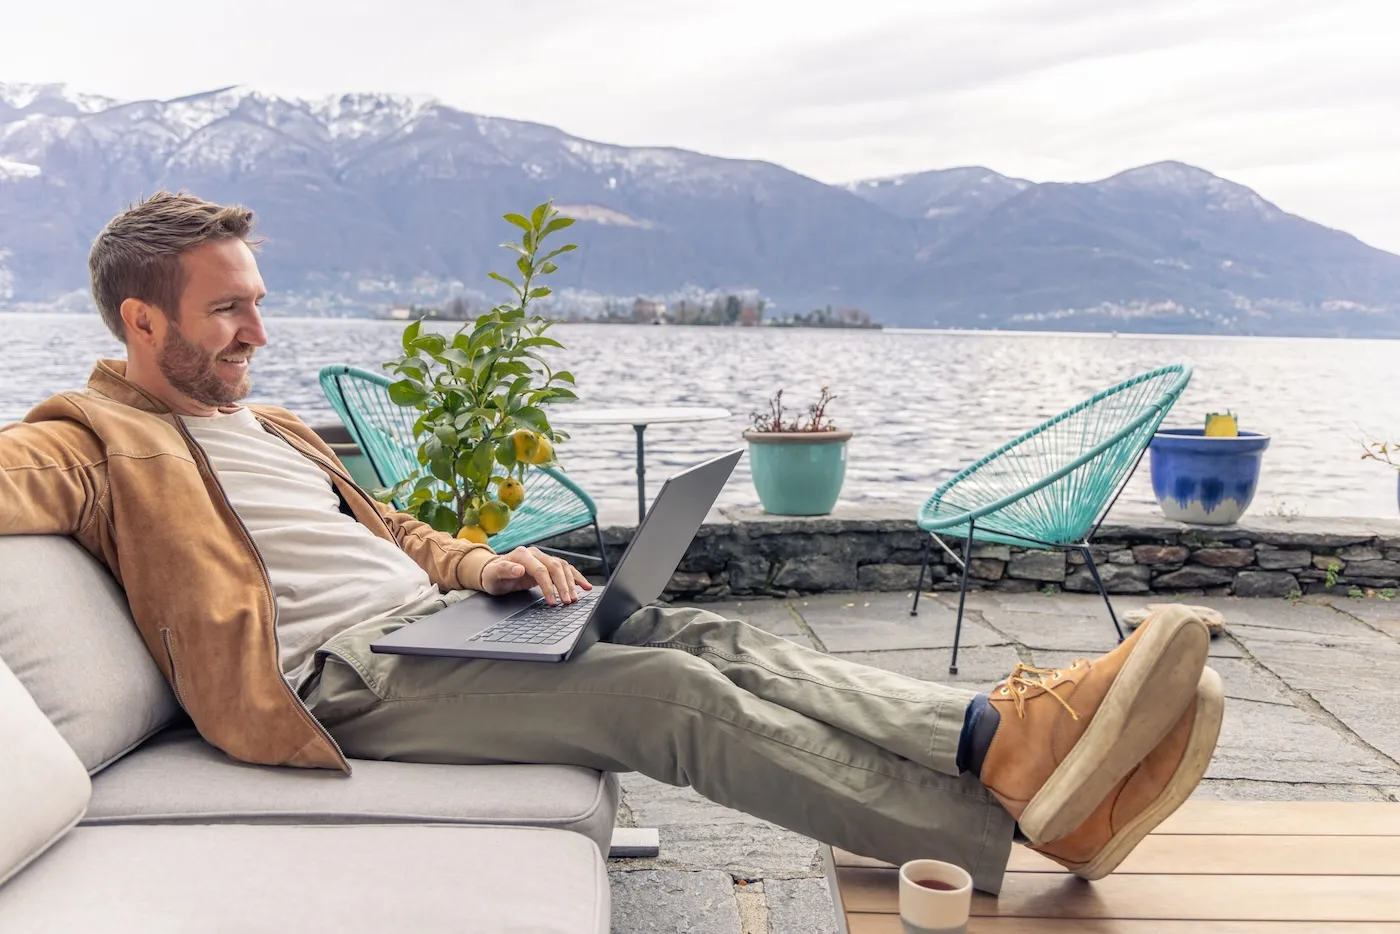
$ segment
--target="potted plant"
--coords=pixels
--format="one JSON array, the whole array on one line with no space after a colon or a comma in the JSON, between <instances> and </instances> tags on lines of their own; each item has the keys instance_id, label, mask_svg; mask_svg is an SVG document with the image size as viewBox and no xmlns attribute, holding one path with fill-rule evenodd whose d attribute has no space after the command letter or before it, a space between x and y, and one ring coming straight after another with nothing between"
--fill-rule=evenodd
<instances>
[{"instance_id":1,"label":"potted plant","mask_svg":"<svg viewBox=\"0 0 1400 934\"><path fill-rule=\"evenodd\" d=\"M1397 474L1397 506L1400 507L1400 464L1394 459L1396 454L1400 454L1400 442L1392 442L1372 441L1363 443L1364 451L1361 458L1380 461L1395 470Z\"/></svg>"},{"instance_id":2,"label":"potted plant","mask_svg":"<svg viewBox=\"0 0 1400 934\"><path fill-rule=\"evenodd\" d=\"M826 408L835 398L824 385L817 401L809 406L807 418L786 419L781 389L768 403L768 411L752 413L752 428L742 433L749 446L750 471L760 500L766 512L776 515L807 516L828 514L835 505L844 481L846 462L846 446L853 433L848 430L839 430L827 420Z\"/></svg>"},{"instance_id":3,"label":"potted plant","mask_svg":"<svg viewBox=\"0 0 1400 934\"><path fill-rule=\"evenodd\" d=\"M518 254L515 264L520 280L491 271L490 278L509 286L515 298L464 324L453 334L423 333L421 319L407 326L402 337L403 357L384 365L400 377L388 390L393 402L420 412L414 426L420 471L380 494L384 500L401 499L406 510L438 530L482 543L505 528L524 499L523 477L530 465L555 466L554 443L566 436L550 427L546 406L575 399L570 372L553 370L540 351L545 348L563 349L563 345L545 333L552 325L530 307L552 291L536 281L558 270L552 259L576 248L573 243L542 253L544 239L574 223L545 202L529 215L507 214L504 219L522 230L521 240L502 245Z\"/></svg>"},{"instance_id":4,"label":"potted plant","mask_svg":"<svg viewBox=\"0 0 1400 934\"><path fill-rule=\"evenodd\" d=\"M1154 494L1166 517L1170 520L1207 525L1226 525L1236 523L1249 506L1256 492L1263 453L1270 443L1269 436L1239 429L1234 413L1210 413L1202 429L1164 429L1157 432L1150 444L1151 472Z\"/></svg>"}]
</instances>

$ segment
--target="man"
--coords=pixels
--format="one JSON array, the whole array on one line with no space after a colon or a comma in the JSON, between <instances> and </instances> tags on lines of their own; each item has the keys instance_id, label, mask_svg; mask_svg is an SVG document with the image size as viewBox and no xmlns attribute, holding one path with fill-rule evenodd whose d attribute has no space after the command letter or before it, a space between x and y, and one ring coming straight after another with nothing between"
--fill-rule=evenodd
<instances>
[{"instance_id":1,"label":"man","mask_svg":"<svg viewBox=\"0 0 1400 934\"><path fill-rule=\"evenodd\" d=\"M981 890L997 892L1015 832L1086 878L1105 874L1195 788L1214 749L1222 705L1219 679L1205 667L1208 636L1203 623L1178 607L1155 616L1109 655L1051 671L1019 666L988 696L849 663L700 610L649 608L633 616L614 637L561 664L376 655L367 648L376 637L476 591L498 594L539 585L552 601L572 602L590 584L570 565L530 547L497 556L487 547L446 536L369 498L305 424L283 409L237 404L248 394L250 365L267 339L258 308L266 292L254 258L251 212L162 192L114 218L96 239L89 258L93 295L106 324L126 346L126 361L99 361L85 390L52 397L0 433L0 534L69 534L106 563L125 591L137 626L179 701L207 740L245 762L351 770L346 757L456 763L549 762L642 773L844 848L892 861L934 856L965 865Z\"/></svg>"}]
</instances>

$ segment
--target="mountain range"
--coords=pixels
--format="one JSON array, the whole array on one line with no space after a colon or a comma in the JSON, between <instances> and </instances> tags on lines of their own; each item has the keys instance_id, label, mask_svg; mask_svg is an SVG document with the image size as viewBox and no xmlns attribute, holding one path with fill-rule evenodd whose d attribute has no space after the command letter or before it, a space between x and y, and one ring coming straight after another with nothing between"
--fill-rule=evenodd
<instances>
[{"instance_id":1,"label":"mountain range","mask_svg":"<svg viewBox=\"0 0 1400 934\"><path fill-rule=\"evenodd\" d=\"M753 291L788 313L828 305L861 307L886 324L909 326L1224 333L1400 336L1400 257L1282 210L1245 187L1179 162L1160 162L1089 183L1033 183L975 166L829 185L767 162L720 158L673 148L617 146L581 139L553 127L463 112L431 98L384 94L346 94L311 101L235 87L169 100L117 101L52 85L0 84L0 308L89 308L85 257L93 238L115 211L158 188L185 189L212 200L241 202L255 209L266 242L259 258L276 311L309 314L375 314L391 304L492 295L486 273L509 262L498 245L511 231L499 218L547 199L580 222L571 231L580 245L555 276L561 307L594 308L606 301L710 291Z\"/></svg>"}]
</instances>

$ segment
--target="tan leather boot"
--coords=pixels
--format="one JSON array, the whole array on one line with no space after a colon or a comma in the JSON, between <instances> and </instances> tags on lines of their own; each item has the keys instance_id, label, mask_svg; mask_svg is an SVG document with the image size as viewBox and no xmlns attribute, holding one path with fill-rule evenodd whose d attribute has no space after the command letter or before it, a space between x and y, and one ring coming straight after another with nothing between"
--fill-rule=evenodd
<instances>
[{"instance_id":1,"label":"tan leather boot","mask_svg":"<svg viewBox=\"0 0 1400 934\"><path fill-rule=\"evenodd\" d=\"M1158 825L1188 799L1207 770L1219 736L1224 708L1223 684L1217 672L1207 667L1200 676L1195 700L1154 750L1114 788L1087 820L1068 835L1051 844L1031 847L1088 880L1097 880L1109 874Z\"/></svg>"},{"instance_id":2,"label":"tan leather boot","mask_svg":"<svg viewBox=\"0 0 1400 934\"><path fill-rule=\"evenodd\" d=\"M1152 616L1114 650L1094 660L1080 659L1066 669L1049 670L1020 665L990 695L990 703L1001 719L983 762L979 778L1018 822L1023 833L1036 845L1054 841L1076 829L1099 805L1109 792L1156 747L1193 700L1206 661L1210 637L1204 623L1185 607L1170 604Z\"/></svg>"}]
</instances>

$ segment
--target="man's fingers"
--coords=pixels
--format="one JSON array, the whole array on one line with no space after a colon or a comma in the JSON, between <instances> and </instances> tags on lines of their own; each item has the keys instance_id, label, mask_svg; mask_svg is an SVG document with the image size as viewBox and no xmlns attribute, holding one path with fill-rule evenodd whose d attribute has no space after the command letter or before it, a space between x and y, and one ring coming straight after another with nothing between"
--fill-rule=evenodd
<instances>
[{"instance_id":1,"label":"man's fingers","mask_svg":"<svg viewBox=\"0 0 1400 934\"><path fill-rule=\"evenodd\" d=\"M593 590L592 585L587 579L577 568L570 564L566 565L575 583L587 590Z\"/></svg>"},{"instance_id":2,"label":"man's fingers","mask_svg":"<svg viewBox=\"0 0 1400 934\"><path fill-rule=\"evenodd\" d=\"M536 559L549 570L552 585L562 602L567 603L575 602L576 596L572 586L572 582L564 570L564 563L559 559L545 553L539 549L532 546L529 550Z\"/></svg>"},{"instance_id":3,"label":"man's fingers","mask_svg":"<svg viewBox=\"0 0 1400 934\"><path fill-rule=\"evenodd\" d=\"M531 554L527 560L526 566L536 583L541 589L547 604L555 605L557 601L555 596L557 589L550 569L547 564Z\"/></svg>"}]
</instances>

